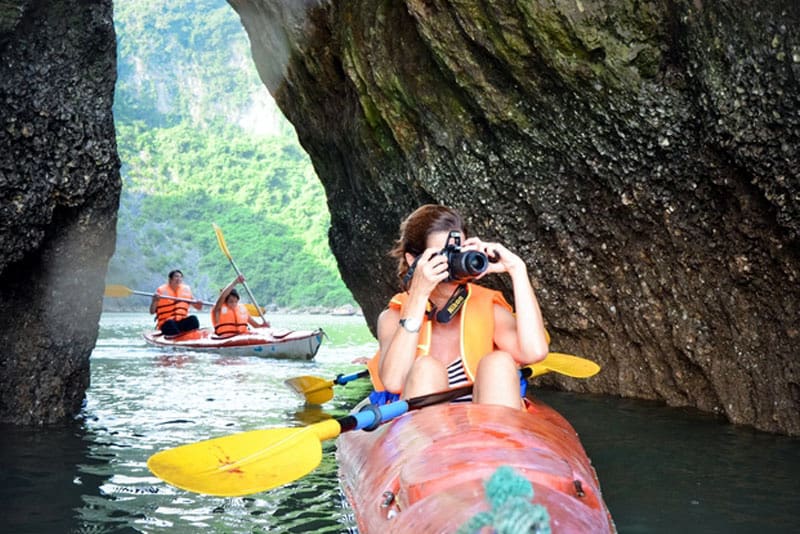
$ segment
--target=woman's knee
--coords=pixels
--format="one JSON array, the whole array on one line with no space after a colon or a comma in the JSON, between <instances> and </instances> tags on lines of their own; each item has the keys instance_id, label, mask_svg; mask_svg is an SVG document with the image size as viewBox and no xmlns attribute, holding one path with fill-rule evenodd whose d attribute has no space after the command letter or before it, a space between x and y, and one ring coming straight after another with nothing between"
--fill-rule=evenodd
<instances>
[{"instance_id":1,"label":"woman's knee","mask_svg":"<svg viewBox=\"0 0 800 534\"><path fill-rule=\"evenodd\" d=\"M478 364L477 372L478 376L489 373L493 375L499 374L516 373L517 368L517 364L513 357L508 352L502 351L494 351L481 358Z\"/></svg>"},{"instance_id":2,"label":"woman's knee","mask_svg":"<svg viewBox=\"0 0 800 534\"><path fill-rule=\"evenodd\" d=\"M476 403L499 405L515 408L520 406L519 376L516 363L512 356L506 352L500 351L495 351L483 357L480 361L478 367L473 398Z\"/></svg>"}]
</instances>

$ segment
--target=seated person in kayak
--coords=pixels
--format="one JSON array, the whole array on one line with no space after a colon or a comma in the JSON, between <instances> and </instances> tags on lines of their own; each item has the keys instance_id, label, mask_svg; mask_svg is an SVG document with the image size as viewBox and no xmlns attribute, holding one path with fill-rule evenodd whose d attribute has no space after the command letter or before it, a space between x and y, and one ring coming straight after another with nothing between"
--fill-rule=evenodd
<instances>
[{"instance_id":1,"label":"seated person in kayak","mask_svg":"<svg viewBox=\"0 0 800 534\"><path fill-rule=\"evenodd\" d=\"M269 326L269 323L262 325L250 316L245 306L239 303L240 298L238 293L234 287L239 283L243 283L245 279L241 274L222 290L211 312L211 319L215 335L219 337L229 337L241 333L245 333L249 331L248 324L254 327Z\"/></svg>"},{"instance_id":2,"label":"seated person in kayak","mask_svg":"<svg viewBox=\"0 0 800 534\"><path fill-rule=\"evenodd\" d=\"M150 313L156 315L157 328L166 336L173 336L199 328L199 322L196 316L188 314L190 304L197 310L202 309L202 302L194 298L190 287L183 282L183 273L179 270L172 270L168 276L168 282L157 288L150 305Z\"/></svg>"},{"instance_id":3,"label":"seated person in kayak","mask_svg":"<svg viewBox=\"0 0 800 534\"><path fill-rule=\"evenodd\" d=\"M543 360L548 355L548 342L540 309L524 261L501 244L470 237L460 214L445 206L428 204L416 209L400 226L400 236L390 253L398 262L398 273L404 292L395 295L378 319L379 356L377 366L379 380L387 391L411 398L471 383L475 384L472 396L457 400L519 408L525 382L520 380L519 367ZM500 292L476 285L472 281L492 273L508 273L512 282L516 314Z\"/></svg>"}]
</instances>

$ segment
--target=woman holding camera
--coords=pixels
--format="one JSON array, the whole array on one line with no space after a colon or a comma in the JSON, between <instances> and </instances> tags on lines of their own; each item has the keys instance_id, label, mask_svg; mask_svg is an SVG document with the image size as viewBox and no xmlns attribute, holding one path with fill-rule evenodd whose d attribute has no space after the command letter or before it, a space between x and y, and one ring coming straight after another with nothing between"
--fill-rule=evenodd
<instances>
[{"instance_id":1,"label":"woman holding camera","mask_svg":"<svg viewBox=\"0 0 800 534\"><path fill-rule=\"evenodd\" d=\"M459 400L521 408L519 366L541 361L548 354L548 344L541 313L523 261L501 244L484 242L475 236L468 239L462 218L453 210L444 206L428 204L416 209L400 226L400 236L390 254L398 260L398 274L405 284L405 292L395 295L378 320L379 358L372 362L373 378L377 388L409 398L436 392L467 383L474 382L473 395ZM512 279L516 315L501 293L469 282L487 274L507 272ZM480 274L467 273L452 264L471 251ZM459 244L461 235L467 239Z\"/></svg>"}]
</instances>

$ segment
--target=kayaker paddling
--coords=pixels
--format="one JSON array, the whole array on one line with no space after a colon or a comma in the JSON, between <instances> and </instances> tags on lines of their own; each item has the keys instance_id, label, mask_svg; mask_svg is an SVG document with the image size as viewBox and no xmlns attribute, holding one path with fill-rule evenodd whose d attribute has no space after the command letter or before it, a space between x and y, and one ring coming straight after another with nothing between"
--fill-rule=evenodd
<instances>
[{"instance_id":1,"label":"kayaker paddling","mask_svg":"<svg viewBox=\"0 0 800 534\"><path fill-rule=\"evenodd\" d=\"M200 311L203 305L201 301L194 298L190 287L183 282L183 272L177 269L169 272L167 282L158 287L151 301L149 312L156 315L156 327L164 336L173 336L200 328L197 317L188 313L190 305Z\"/></svg>"},{"instance_id":2,"label":"kayaker paddling","mask_svg":"<svg viewBox=\"0 0 800 534\"><path fill-rule=\"evenodd\" d=\"M548 343L539 306L522 259L499 243L484 242L479 237L469 237L461 216L450 208L439 205L424 205L407 217L400 226L400 235L390 255L398 260L398 274L406 291L395 295L378 320L379 355L372 363L373 377L376 387L406 398L424 395L464 383L474 383L473 402L520 408L519 366L539 362L548 355ZM504 272L510 275L517 309L515 313L500 292L482 287L471 282L488 274Z\"/></svg>"},{"instance_id":3,"label":"kayaker paddling","mask_svg":"<svg viewBox=\"0 0 800 534\"><path fill-rule=\"evenodd\" d=\"M211 311L211 321L214 328L215 335L219 337L227 337L242 333L246 333L249 329L248 326L259 327L269 327L270 323L266 322L262 324L255 320L248 312L245 306L241 304L239 295L235 288L236 285L245 281L244 276L240 274L223 289Z\"/></svg>"}]
</instances>

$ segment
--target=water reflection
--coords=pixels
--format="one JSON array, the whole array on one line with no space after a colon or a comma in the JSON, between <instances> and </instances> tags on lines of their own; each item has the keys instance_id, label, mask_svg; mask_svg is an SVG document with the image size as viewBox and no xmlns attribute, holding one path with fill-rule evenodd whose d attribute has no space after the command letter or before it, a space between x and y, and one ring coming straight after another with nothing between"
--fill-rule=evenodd
<instances>
[{"instance_id":1,"label":"water reflection","mask_svg":"<svg viewBox=\"0 0 800 534\"><path fill-rule=\"evenodd\" d=\"M604 497L621 533L697 532L706 533L758 532L785 533L800 531L800 513L796 512L800 503L800 492L794 487L800 476L800 440L763 433L747 427L732 425L719 418L690 409L671 409L653 402L546 391L540 391L537 395L558 410L572 423L600 476Z\"/></svg>"},{"instance_id":2,"label":"water reflection","mask_svg":"<svg viewBox=\"0 0 800 534\"><path fill-rule=\"evenodd\" d=\"M305 426L320 422L324 420L332 418L332 415L326 411L322 406L314 405L305 405L299 410L293 413L293 418L297 426Z\"/></svg>"},{"instance_id":3,"label":"water reflection","mask_svg":"<svg viewBox=\"0 0 800 534\"><path fill-rule=\"evenodd\" d=\"M79 422L62 428L28 429L0 424L0 500L3 510L0 514L0 532L71 532L75 526L74 511L84 505L82 494L97 494L106 477L101 472L107 473L112 454L94 458L89 453L90 439Z\"/></svg>"},{"instance_id":4,"label":"water reflection","mask_svg":"<svg viewBox=\"0 0 800 534\"><path fill-rule=\"evenodd\" d=\"M98 344L91 358L92 377L83 420L62 429L22 429L0 425L0 454L0 532L29 533L173 533L347 532L353 525L351 511L343 507L337 476L334 439L324 442L321 465L306 477L273 491L241 498L210 497L178 490L151 476L145 460L158 450L228 434L264 428L304 426L343 415L367 393L368 381L355 381L345 386L334 386L334 400L322 406L305 406L286 389L283 380L309 374L326 379L360 370L351 360L374 351L375 343L360 318L305 316L274 317L273 323L296 328L324 327L328 335L314 362L293 362L246 357L233 359L194 353L163 353L147 347L139 335L152 324L146 314L104 314ZM538 390L538 395L572 421L598 472L605 499L621 533L724 532L799 532L797 481L800 477L800 440L761 433L691 411L669 409L654 403Z\"/></svg>"}]
</instances>

